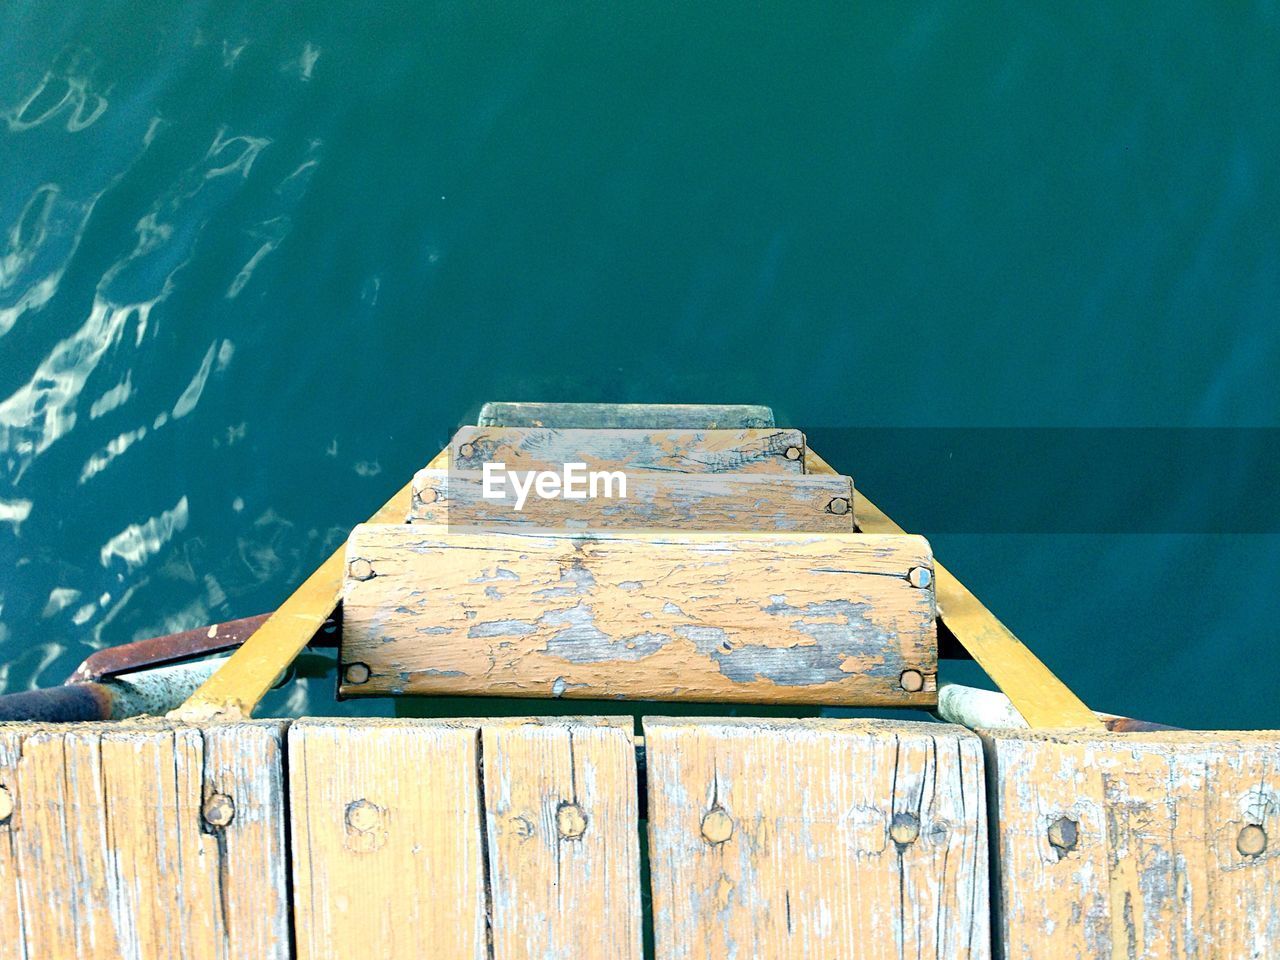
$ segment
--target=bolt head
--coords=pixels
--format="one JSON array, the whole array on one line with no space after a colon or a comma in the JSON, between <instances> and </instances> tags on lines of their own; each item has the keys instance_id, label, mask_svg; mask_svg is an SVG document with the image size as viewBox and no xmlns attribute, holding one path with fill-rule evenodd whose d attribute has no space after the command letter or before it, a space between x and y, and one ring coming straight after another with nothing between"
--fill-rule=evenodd
<instances>
[{"instance_id":1,"label":"bolt head","mask_svg":"<svg viewBox=\"0 0 1280 960\"><path fill-rule=\"evenodd\" d=\"M1065 816L1059 818L1049 825L1047 833L1050 844L1058 850L1060 854L1064 854L1076 848L1079 841L1079 826L1077 821Z\"/></svg>"},{"instance_id":2,"label":"bolt head","mask_svg":"<svg viewBox=\"0 0 1280 960\"><path fill-rule=\"evenodd\" d=\"M1247 824L1240 830L1237 840L1237 849L1242 855L1253 857L1259 856L1266 851L1268 840L1266 832L1259 824Z\"/></svg>"},{"instance_id":3,"label":"bolt head","mask_svg":"<svg viewBox=\"0 0 1280 960\"><path fill-rule=\"evenodd\" d=\"M373 578L375 574L371 564L368 560L362 558L358 558L351 561L348 567L349 576L353 579L361 581L366 581Z\"/></svg>"},{"instance_id":4,"label":"bolt head","mask_svg":"<svg viewBox=\"0 0 1280 960\"><path fill-rule=\"evenodd\" d=\"M790 446L785 450L784 455L787 460L794 461L799 460L802 454L801 448Z\"/></svg>"},{"instance_id":5,"label":"bolt head","mask_svg":"<svg viewBox=\"0 0 1280 960\"><path fill-rule=\"evenodd\" d=\"M469 459L475 455L475 448L473 444L468 442L460 445L458 449L458 454L461 459Z\"/></svg>"},{"instance_id":6,"label":"bolt head","mask_svg":"<svg viewBox=\"0 0 1280 960\"><path fill-rule=\"evenodd\" d=\"M927 588L932 582L932 573L928 568L920 567L915 567L910 570L908 574L908 580L914 587L921 588Z\"/></svg>"},{"instance_id":7,"label":"bolt head","mask_svg":"<svg viewBox=\"0 0 1280 960\"><path fill-rule=\"evenodd\" d=\"M919 820L914 814L904 812L893 815L889 834L895 843L903 845L910 844L918 838L920 829Z\"/></svg>"},{"instance_id":8,"label":"bolt head","mask_svg":"<svg viewBox=\"0 0 1280 960\"><path fill-rule=\"evenodd\" d=\"M924 686L924 679L923 675L920 671L913 669L907 669L902 672L900 676L900 685L905 692L913 693L920 692Z\"/></svg>"},{"instance_id":9,"label":"bolt head","mask_svg":"<svg viewBox=\"0 0 1280 960\"><path fill-rule=\"evenodd\" d=\"M371 671L367 664L358 662L347 665L344 671L344 679L347 684L358 685L366 683L370 679Z\"/></svg>"},{"instance_id":10,"label":"bolt head","mask_svg":"<svg viewBox=\"0 0 1280 960\"><path fill-rule=\"evenodd\" d=\"M235 815L235 804L233 798L223 793L214 793L205 800L202 810L204 821L214 827L224 827L231 823Z\"/></svg>"},{"instance_id":11,"label":"bolt head","mask_svg":"<svg viewBox=\"0 0 1280 960\"><path fill-rule=\"evenodd\" d=\"M559 835L566 840L579 840L583 835L587 826L587 820L585 814L579 805L569 802L564 802L559 805L556 815L556 822Z\"/></svg>"},{"instance_id":12,"label":"bolt head","mask_svg":"<svg viewBox=\"0 0 1280 960\"><path fill-rule=\"evenodd\" d=\"M364 799L360 799L349 804L346 809L345 818L347 825L353 830L360 832L368 832L377 827L381 819L381 810L376 804Z\"/></svg>"},{"instance_id":13,"label":"bolt head","mask_svg":"<svg viewBox=\"0 0 1280 960\"><path fill-rule=\"evenodd\" d=\"M723 808L716 806L706 813L701 824L701 832L704 839L707 843L714 845L725 843L731 838L733 831L733 822L731 818Z\"/></svg>"},{"instance_id":14,"label":"bolt head","mask_svg":"<svg viewBox=\"0 0 1280 960\"><path fill-rule=\"evenodd\" d=\"M839 497L831 500L827 508L830 513L837 515L844 515L848 514L850 507L848 498Z\"/></svg>"}]
</instances>

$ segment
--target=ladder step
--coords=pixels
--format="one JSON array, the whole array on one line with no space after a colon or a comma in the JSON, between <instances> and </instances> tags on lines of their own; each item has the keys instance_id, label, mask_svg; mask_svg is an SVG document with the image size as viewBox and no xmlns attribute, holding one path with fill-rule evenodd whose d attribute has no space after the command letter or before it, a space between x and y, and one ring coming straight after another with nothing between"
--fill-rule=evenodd
<instances>
[{"instance_id":1,"label":"ladder step","mask_svg":"<svg viewBox=\"0 0 1280 960\"><path fill-rule=\"evenodd\" d=\"M773 411L766 405L685 404L550 403L488 402L482 407L477 423L483 427L611 428L640 429L723 429L772 428L776 425Z\"/></svg>"},{"instance_id":2,"label":"ladder step","mask_svg":"<svg viewBox=\"0 0 1280 960\"><path fill-rule=\"evenodd\" d=\"M600 484L595 495L583 499L543 498L530 488L519 510L513 483L503 483L501 499L484 498L482 473L425 469L416 474L409 522L447 525L453 531L461 528L636 529L735 530L815 532L854 532L852 479L840 475L634 473L627 477L625 495L621 497L616 484L608 491Z\"/></svg>"},{"instance_id":3,"label":"ladder step","mask_svg":"<svg viewBox=\"0 0 1280 960\"><path fill-rule=\"evenodd\" d=\"M589 536L452 533L423 525L361 525L348 541L341 661L344 665L343 695L440 694L919 706L935 704L937 652L931 554L924 538L907 535L811 534L612 533Z\"/></svg>"},{"instance_id":4,"label":"ladder step","mask_svg":"<svg viewBox=\"0 0 1280 960\"><path fill-rule=\"evenodd\" d=\"M572 429L462 427L450 443L450 468L456 470L481 470L485 463L504 463L508 470L559 470L567 463L585 463L589 470L650 470L686 473L804 473L805 438L801 431L788 429L696 430Z\"/></svg>"}]
</instances>

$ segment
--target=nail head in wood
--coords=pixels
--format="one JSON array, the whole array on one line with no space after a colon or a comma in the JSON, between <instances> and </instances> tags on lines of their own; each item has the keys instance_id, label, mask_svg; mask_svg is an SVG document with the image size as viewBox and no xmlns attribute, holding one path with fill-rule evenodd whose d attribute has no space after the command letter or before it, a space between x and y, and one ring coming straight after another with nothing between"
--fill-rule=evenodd
<instances>
[{"instance_id":1,"label":"nail head in wood","mask_svg":"<svg viewBox=\"0 0 1280 960\"><path fill-rule=\"evenodd\" d=\"M918 692L922 690L924 685L924 679L923 675L919 670L909 669L903 671L900 676L900 684L903 690L912 693Z\"/></svg>"},{"instance_id":2,"label":"nail head in wood","mask_svg":"<svg viewBox=\"0 0 1280 960\"><path fill-rule=\"evenodd\" d=\"M802 451L798 447L790 446L785 451L785 456L787 460L794 461L798 460L801 456Z\"/></svg>"},{"instance_id":3,"label":"nail head in wood","mask_svg":"<svg viewBox=\"0 0 1280 960\"><path fill-rule=\"evenodd\" d=\"M918 588L926 588L932 583L932 573L928 568L920 567L915 567L910 570L908 574L909 583Z\"/></svg>"},{"instance_id":4,"label":"nail head in wood","mask_svg":"<svg viewBox=\"0 0 1280 960\"><path fill-rule=\"evenodd\" d=\"M1047 833L1050 844L1062 854L1068 853L1077 846L1079 837L1079 829L1078 822L1067 817L1060 817L1049 825Z\"/></svg>"},{"instance_id":5,"label":"nail head in wood","mask_svg":"<svg viewBox=\"0 0 1280 960\"><path fill-rule=\"evenodd\" d=\"M358 662L347 665L344 671L344 680L349 684L358 685L366 683L370 677L370 669L367 664Z\"/></svg>"},{"instance_id":6,"label":"nail head in wood","mask_svg":"<svg viewBox=\"0 0 1280 960\"><path fill-rule=\"evenodd\" d=\"M233 798L223 793L214 793L205 800L202 811L204 820L210 825L216 827L225 827L231 823L235 814L235 806Z\"/></svg>"},{"instance_id":7,"label":"nail head in wood","mask_svg":"<svg viewBox=\"0 0 1280 960\"><path fill-rule=\"evenodd\" d=\"M373 830L378 824L381 818L381 812L378 806L365 799L360 799L349 804L346 809L345 817L347 825L352 829L359 832L367 832Z\"/></svg>"},{"instance_id":8,"label":"nail head in wood","mask_svg":"<svg viewBox=\"0 0 1280 960\"><path fill-rule=\"evenodd\" d=\"M0 786L0 824L7 823L11 818L15 808L14 799L7 787Z\"/></svg>"},{"instance_id":9,"label":"nail head in wood","mask_svg":"<svg viewBox=\"0 0 1280 960\"><path fill-rule=\"evenodd\" d=\"M349 563L349 574L354 580L365 581L372 579L375 575L372 565L366 559L358 558Z\"/></svg>"},{"instance_id":10,"label":"nail head in wood","mask_svg":"<svg viewBox=\"0 0 1280 960\"><path fill-rule=\"evenodd\" d=\"M1255 857L1261 855L1267 848L1267 835L1263 828L1256 824L1247 824L1240 830L1237 840L1237 848L1241 855Z\"/></svg>"},{"instance_id":11,"label":"nail head in wood","mask_svg":"<svg viewBox=\"0 0 1280 960\"><path fill-rule=\"evenodd\" d=\"M895 843L905 845L913 842L919 837L919 820L915 815L907 812L902 812L894 815L891 823L890 834Z\"/></svg>"},{"instance_id":12,"label":"nail head in wood","mask_svg":"<svg viewBox=\"0 0 1280 960\"><path fill-rule=\"evenodd\" d=\"M580 806L574 803L564 802L557 808L556 819L557 829L561 837L568 840L576 840L581 838L587 828L587 821L585 815Z\"/></svg>"},{"instance_id":13,"label":"nail head in wood","mask_svg":"<svg viewBox=\"0 0 1280 960\"><path fill-rule=\"evenodd\" d=\"M733 831L733 821L724 809L720 807L713 807L704 817L701 824L701 833L707 843L714 845L724 843L731 838Z\"/></svg>"},{"instance_id":14,"label":"nail head in wood","mask_svg":"<svg viewBox=\"0 0 1280 960\"><path fill-rule=\"evenodd\" d=\"M850 506L847 498L833 498L828 505L828 512L837 515L846 515L849 511Z\"/></svg>"}]
</instances>

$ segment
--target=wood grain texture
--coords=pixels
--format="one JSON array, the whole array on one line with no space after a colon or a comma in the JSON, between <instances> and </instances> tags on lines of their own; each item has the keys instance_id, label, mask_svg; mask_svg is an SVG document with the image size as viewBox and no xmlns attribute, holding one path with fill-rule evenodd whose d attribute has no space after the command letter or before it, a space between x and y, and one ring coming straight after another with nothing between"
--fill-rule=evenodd
<instances>
[{"instance_id":1,"label":"wood grain texture","mask_svg":"<svg viewBox=\"0 0 1280 960\"><path fill-rule=\"evenodd\" d=\"M448 533L423 525L357 527L350 542L341 660L367 666L367 681L341 684L343 695L445 694L931 705L936 699L936 642L932 591L912 584L910 571L930 568L929 546L922 538L829 534L597 534L589 536ZM909 692L902 683L907 675L921 682Z\"/></svg>"},{"instance_id":2,"label":"wood grain texture","mask_svg":"<svg viewBox=\"0 0 1280 960\"><path fill-rule=\"evenodd\" d=\"M451 528L640 529L735 530L742 531L853 532L853 494L851 478L838 476L636 473L628 478L626 498L542 499L531 491L519 511L513 485L505 483L503 499L485 499L480 472L426 469L416 474L409 521L441 524Z\"/></svg>"},{"instance_id":3,"label":"wood grain texture","mask_svg":"<svg viewBox=\"0 0 1280 960\"><path fill-rule=\"evenodd\" d=\"M983 733L992 781L993 853L1000 865L996 936L1008 960L1087 958L1162 960L1258 960L1280 956L1280 733L1174 732L1112 734L1006 731ZM1242 853L1258 840L1261 831L1266 847L1257 853Z\"/></svg>"},{"instance_id":4,"label":"wood grain texture","mask_svg":"<svg viewBox=\"0 0 1280 960\"><path fill-rule=\"evenodd\" d=\"M0 892L6 935L0 939L0 956L34 960L74 958L284 958L289 956L281 753L282 723L268 721L211 726L203 729L155 721L56 725L12 724L0 725L0 783L13 802L13 813L0 827ZM217 826L204 819L205 804L218 794L230 799Z\"/></svg>"},{"instance_id":5,"label":"wood grain texture","mask_svg":"<svg viewBox=\"0 0 1280 960\"><path fill-rule=\"evenodd\" d=\"M485 462L505 463L508 470L559 470L566 462L585 463L588 470L658 471L692 473L804 473L804 436L800 431L780 429L717 430L686 430L570 429L462 427L449 444L452 470L481 470Z\"/></svg>"},{"instance_id":6,"label":"wood grain texture","mask_svg":"<svg viewBox=\"0 0 1280 960\"><path fill-rule=\"evenodd\" d=\"M482 721L484 777L493 906L493 955L496 960L525 960L529 958L572 958L576 960L641 960L642 948L636 768L630 717L608 720Z\"/></svg>"},{"instance_id":7,"label":"wood grain texture","mask_svg":"<svg viewBox=\"0 0 1280 960\"><path fill-rule=\"evenodd\" d=\"M570 718L541 720L305 720L294 723L289 739L298 958L378 957L387 960L425 956L519 960L530 957L639 958L641 937L635 767L628 719Z\"/></svg>"},{"instance_id":8,"label":"wood grain texture","mask_svg":"<svg viewBox=\"0 0 1280 960\"><path fill-rule=\"evenodd\" d=\"M776 425L773 412L768 406L752 405L687 404L542 403L489 402L482 407L477 422L482 427L611 428L666 429L721 429L772 428Z\"/></svg>"},{"instance_id":9,"label":"wood grain texture","mask_svg":"<svg viewBox=\"0 0 1280 960\"><path fill-rule=\"evenodd\" d=\"M295 925L299 960L374 956L388 960L420 956L426 947L436 956L482 960L487 956L484 849L478 773L478 733L473 727L420 721L302 720L292 724L289 735Z\"/></svg>"},{"instance_id":10,"label":"wood grain texture","mask_svg":"<svg viewBox=\"0 0 1280 960\"><path fill-rule=\"evenodd\" d=\"M899 960L903 957L972 960L990 957L986 830L981 748L977 737L951 725L838 720L698 720L645 718L651 869L656 955L660 960L817 957L856 960Z\"/></svg>"}]
</instances>

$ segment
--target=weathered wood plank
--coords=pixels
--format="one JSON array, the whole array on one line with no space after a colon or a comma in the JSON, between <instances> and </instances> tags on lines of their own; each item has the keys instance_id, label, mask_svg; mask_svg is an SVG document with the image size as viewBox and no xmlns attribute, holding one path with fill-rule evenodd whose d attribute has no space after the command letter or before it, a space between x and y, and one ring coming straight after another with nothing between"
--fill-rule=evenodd
<instances>
[{"instance_id":1,"label":"weathered wood plank","mask_svg":"<svg viewBox=\"0 0 1280 960\"><path fill-rule=\"evenodd\" d=\"M158 722L43 726L7 723L0 728L0 807L12 803L12 814L0 824L0 881L8 933L0 941L11 956L25 958L216 958L289 956L281 751L282 722L266 721L196 728Z\"/></svg>"},{"instance_id":2,"label":"weathered wood plank","mask_svg":"<svg viewBox=\"0 0 1280 960\"><path fill-rule=\"evenodd\" d=\"M481 960L486 957L486 907L484 852L478 766L478 734L474 728L426 721L328 720L298 720L289 734L295 925L299 960L372 956L393 960L420 956L427 947L435 956Z\"/></svg>"},{"instance_id":3,"label":"weathered wood plank","mask_svg":"<svg viewBox=\"0 0 1280 960\"><path fill-rule=\"evenodd\" d=\"M518 498L511 484L504 484L502 499L485 499L481 472L425 469L416 475L409 521L448 525L450 529L471 528L535 527L549 529L656 529L853 532L852 480L842 476L635 473L627 479L626 497L542 498L531 491L517 511Z\"/></svg>"},{"instance_id":4,"label":"weathered wood plank","mask_svg":"<svg viewBox=\"0 0 1280 960\"><path fill-rule=\"evenodd\" d=\"M1268 958L1280 956L1280 733L1185 732L1113 733L1003 731L983 733L992 778L993 854L1000 864L996 937L1008 960L1048 960L1062 957L1191 960L1195 958Z\"/></svg>"},{"instance_id":5,"label":"weathered wood plank","mask_svg":"<svg viewBox=\"0 0 1280 960\"><path fill-rule=\"evenodd\" d=\"M532 957L572 957L576 960L639 960L642 956L636 767L630 717L610 720L481 721L493 907L493 957L497 960L525 960Z\"/></svg>"},{"instance_id":6,"label":"weathered wood plank","mask_svg":"<svg viewBox=\"0 0 1280 960\"><path fill-rule=\"evenodd\" d=\"M762 702L930 705L936 700L936 641L928 543L923 538L830 534L597 534L590 536L447 533L426 525L359 526L350 540L342 649L343 695L472 694Z\"/></svg>"},{"instance_id":7,"label":"weathered wood plank","mask_svg":"<svg viewBox=\"0 0 1280 960\"><path fill-rule=\"evenodd\" d=\"M533 956L639 960L641 939L635 765L628 720L567 718L546 720L303 720L294 724L289 738L296 922L299 958L374 956L388 960L434 956L520 960Z\"/></svg>"},{"instance_id":8,"label":"weathered wood plank","mask_svg":"<svg viewBox=\"0 0 1280 960\"><path fill-rule=\"evenodd\" d=\"M488 402L482 407L477 423L482 427L612 428L637 429L724 429L773 428L775 424L773 410L761 405L565 403Z\"/></svg>"},{"instance_id":9,"label":"weathered wood plank","mask_svg":"<svg viewBox=\"0 0 1280 960\"><path fill-rule=\"evenodd\" d=\"M462 427L450 442L450 468L457 470L481 470L485 463L505 463L507 470L560 470L565 463L584 463L590 471L630 471L653 470L688 473L804 473L805 440L801 431L784 429L714 430L616 430Z\"/></svg>"},{"instance_id":10,"label":"weathered wood plank","mask_svg":"<svg viewBox=\"0 0 1280 960\"><path fill-rule=\"evenodd\" d=\"M837 720L698 720L645 718L651 869L657 958L822 957L898 960L902 957L975 960L990 957L986 831L981 747L977 738L957 727L932 724Z\"/></svg>"}]
</instances>

